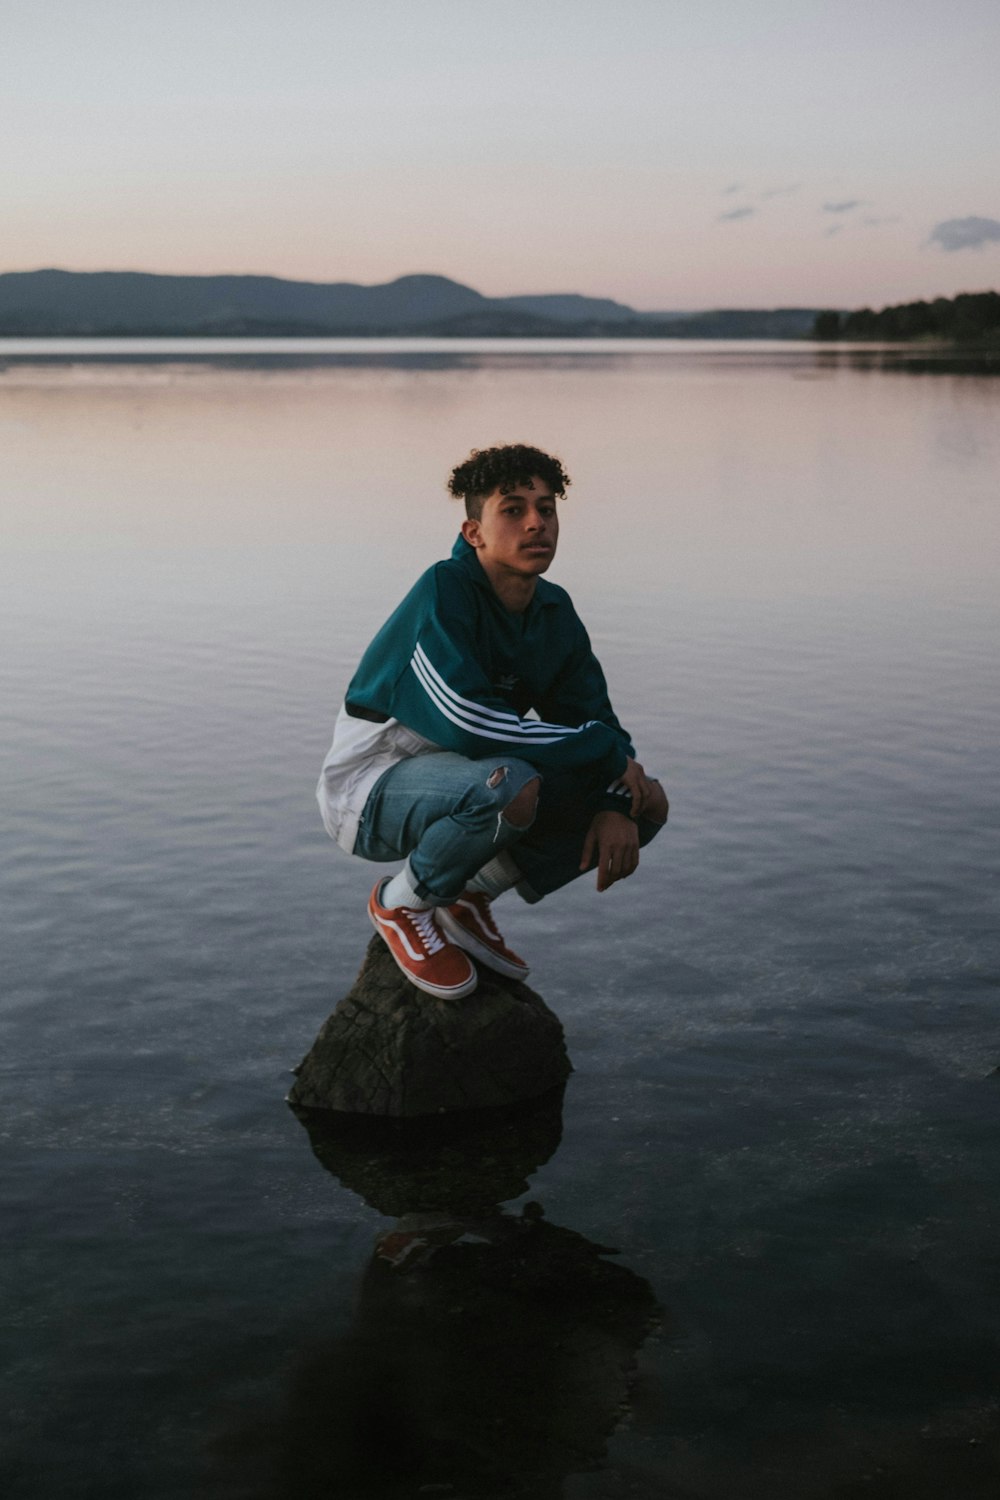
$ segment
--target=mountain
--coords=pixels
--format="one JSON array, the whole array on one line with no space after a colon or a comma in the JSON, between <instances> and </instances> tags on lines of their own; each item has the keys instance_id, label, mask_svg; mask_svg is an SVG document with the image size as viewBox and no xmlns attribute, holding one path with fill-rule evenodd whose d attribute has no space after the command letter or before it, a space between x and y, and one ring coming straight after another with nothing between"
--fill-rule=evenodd
<instances>
[{"instance_id":1,"label":"mountain","mask_svg":"<svg viewBox=\"0 0 1000 1500\"><path fill-rule=\"evenodd\" d=\"M800 337L810 332L817 309L739 310L698 314L642 313L614 300L571 294L539 294L491 299L464 285L438 275L408 275L382 285L302 282L264 276L173 276L134 272L76 272L50 269L0 275L0 336L200 335L205 336L358 336L381 335L554 337Z\"/></svg>"},{"instance_id":2,"label":"mountain","mask_svg":"<svg viewBox=\"0 0 1000 1500\"><path fill-rule=\"evenodd\" d=\"M591 298L577 294L546 294L542 295L526 295L493 300L504 307L549 319L565 320L570 322L591 321L626 321L641 316L628 306L610 299Z\"/></svg>"},{"instance_id":3,"label":"mountain","mask_svg":"<svg viewBox=\"0 0 1000 1500\"><path fill-rule=\"evenodd\" d=\"M455 316L486 304L488 300L472 289L438 276L406 276L386 285L369 287L348 283L309 283L262 276L172 276L130 272L77 273L55 270L0 275L0 328L5 332L80 334L134 333L240 333L273 327L308 333L336 333L417 326L439 318Z\"/></svg>"}]
</instances>

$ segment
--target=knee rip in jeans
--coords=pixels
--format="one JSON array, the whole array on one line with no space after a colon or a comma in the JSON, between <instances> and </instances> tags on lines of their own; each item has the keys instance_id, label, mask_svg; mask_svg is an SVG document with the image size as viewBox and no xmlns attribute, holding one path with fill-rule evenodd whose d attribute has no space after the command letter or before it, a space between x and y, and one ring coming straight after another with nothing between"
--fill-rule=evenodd
<instances>
[{"instance_id":1,"label":"knee rip in jeans","mask_svg":"<svg viewBox=\"0 0 1000 1500\"><path fill-rule=\"evenodd\" d=\"M497 833L498 837L504 824L520 831L526 830L534 822L540 785L540 777L534 777L525 784L511 801L499 814ZM506 776L507 767L502 770Z\"/></svg>"}]
</instances>

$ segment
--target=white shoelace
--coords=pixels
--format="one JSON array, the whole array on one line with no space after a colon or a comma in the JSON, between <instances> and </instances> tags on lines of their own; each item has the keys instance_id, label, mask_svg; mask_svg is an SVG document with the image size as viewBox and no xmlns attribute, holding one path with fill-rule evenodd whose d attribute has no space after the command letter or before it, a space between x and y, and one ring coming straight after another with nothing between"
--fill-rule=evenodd
<instances>
[{"instance_id":1,"label":"white shoelace","mask_svg":"<svg viewBox=\"0 0 1000 1500\"><path fill-rule=\"evenodd\" d=\"M428 954L432 954L444 947L444 941L436 922L434 908L409 909L408 915L420 941Z\"/></svg>"}]
</instances>

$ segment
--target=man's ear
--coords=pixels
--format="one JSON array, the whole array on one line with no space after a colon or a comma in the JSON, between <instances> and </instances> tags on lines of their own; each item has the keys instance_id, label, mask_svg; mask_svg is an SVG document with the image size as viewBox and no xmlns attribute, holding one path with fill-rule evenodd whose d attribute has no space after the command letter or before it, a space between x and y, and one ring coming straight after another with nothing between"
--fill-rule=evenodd
<instances>
[{"instance_id":1,"label":"man's ear","mask_svg":"<svg viewBox=\"0 0 1000 1500\"><path fill-rule=\"evenodd\" d=\"M474 519L467 518L463 521L460 529L463 537L473 548L480 548L483 544L480 522Z\"/></svg>"}]
</instances>

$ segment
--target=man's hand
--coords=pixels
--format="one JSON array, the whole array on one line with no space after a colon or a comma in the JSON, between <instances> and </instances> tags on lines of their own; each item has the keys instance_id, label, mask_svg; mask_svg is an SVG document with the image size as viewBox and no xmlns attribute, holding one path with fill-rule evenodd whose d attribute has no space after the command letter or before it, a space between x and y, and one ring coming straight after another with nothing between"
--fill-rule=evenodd
<instances>
[{"instance_id":1,"label":"man's hand","mask_svg":"<svg viewBox=\"0 0 1000 1500\"><path fill-rule=\"evenodd\" d=\"M641 764L632 759L628 759L623 773L613 785L617 787L624 787L631 795L630 813L634 818L647 810L651 804L656 804L663 795L658 783L648 778Z\"/></svg>"},{"instance_id":2,"label":"man's hand","mask_svg":"<svg viewBox=\"0 0 1000 1500\"><path fill-rule=\"evenodd\" d=\"M639 839L637 827L627 815L613 810L602 810L595 814L589 826L583 845L580 867L582 872L590 868L596 857L597 875L597 890L602 893L618 880L626 878L634 872L639 862Z\"/></svg>"}]
</instances>

